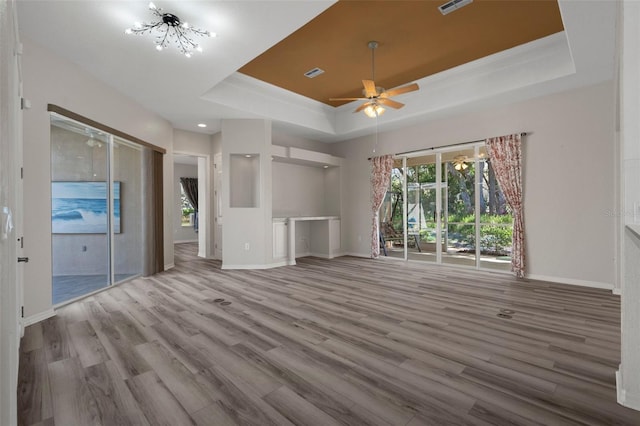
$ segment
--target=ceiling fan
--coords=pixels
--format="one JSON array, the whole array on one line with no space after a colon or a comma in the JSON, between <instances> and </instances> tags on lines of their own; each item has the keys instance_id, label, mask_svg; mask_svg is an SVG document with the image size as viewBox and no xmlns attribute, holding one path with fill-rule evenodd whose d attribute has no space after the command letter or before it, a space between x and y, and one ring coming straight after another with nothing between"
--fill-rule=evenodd
<instances>
[{"instance_id":1,"label":"ceiling fan","mask_svg":"<svg viewBox=\"0 0 640 426\"><path fill-rule=\"evenodd\" d=\"M474 156L461 155L457 155L450 161L453 165L455 170L463 172L469 167L469 163L474 163L476 157ZM478 152L477 158L481 160L486 157L486 152Z\"/></svg>"},{"instance_id":2,"label":"ceiling fan","mask_svg":"<svg viewBox=\"0 0 640 426\"><path fill-rule=\"evenodd\" d=\"M458 155L453 159L452 163L454 164L454 169L457 171L461 172L465 171L468 167L468 166L467 162L471 160L465 155Z\"/></svg>"},{"instance_id":3,"label":"ceiling fan","mask_svg":"<svg viewBox=\"0 0 640 426\"><path fill-rule=\"evenodd\" d=\"M370 41L367 46L371 49L372 59L372 80L362 80L364 88L363 93L365 97L353 98L330 98L331 101L346 101L363 100L367 101L357 108L354 112L364 111L367 116L373 118L383 114L385 110L384 106L390 107L396 109L402 108L405 104L390 99L391 97L402 94L418 90L419 88L418 84L414 83L389 90L382 89L384 88L375 85L375 69L374 54L375 50L378 46L378 42L374 41Z\"/></svg>"}]
</instances>

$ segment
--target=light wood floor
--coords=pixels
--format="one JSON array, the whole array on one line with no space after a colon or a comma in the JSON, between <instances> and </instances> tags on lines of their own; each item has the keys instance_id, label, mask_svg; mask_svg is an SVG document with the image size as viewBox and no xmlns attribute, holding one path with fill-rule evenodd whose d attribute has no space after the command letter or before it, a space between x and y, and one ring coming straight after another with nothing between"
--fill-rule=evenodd
<instances>
[{"instance_id":1,"label":"light wood floor","mask_svg":"<svg viewBox=\"0 0 640 426\"><path fill-rule=\"evenodd\" d=\"M347 257L330 260L304 258L296 266L260 271L220 271L218 262L196 259L194 245L177 245L175 269L152 277L137 279L65 307L55 317L29 327L22 341L18 392L20 424L69 426L102 425L403 425L640 425L640 413L617 405L614 374L619 362L619 298L605 291L539 282L518 282L506 275ZM501 308L513 311L510 318L498 318Z\"/></svg>"}]
</instances>

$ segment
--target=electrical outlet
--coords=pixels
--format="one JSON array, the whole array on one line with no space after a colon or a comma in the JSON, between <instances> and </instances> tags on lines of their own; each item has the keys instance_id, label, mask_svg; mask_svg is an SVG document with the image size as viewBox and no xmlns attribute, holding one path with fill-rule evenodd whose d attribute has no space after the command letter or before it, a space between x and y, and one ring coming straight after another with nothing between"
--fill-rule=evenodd
<instances>
[{"instance_id":1,"label":"electrical outlet","mask_svg":"<svg viewBox=\"0 0 640 426\"><path fill-rule=\"evenodd\" d=\"M248 242L247 241L244 245L244 247L245 251L249 251L250 249L250 243Z\"/></svg>"}]
</instances>

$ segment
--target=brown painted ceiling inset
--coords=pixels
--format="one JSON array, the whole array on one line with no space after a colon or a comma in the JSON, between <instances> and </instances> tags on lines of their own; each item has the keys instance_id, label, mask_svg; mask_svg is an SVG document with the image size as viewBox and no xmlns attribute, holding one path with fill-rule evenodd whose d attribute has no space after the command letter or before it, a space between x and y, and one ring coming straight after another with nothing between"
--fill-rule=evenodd
<instances>
[{"instance_id":1,"label":"brown painted ceiling inset","mask_svg":"<svg viewBox=\"0 0 640 426\"><path fill-rule=\"evenodd\" d=\"M329 102L330 97L362 97L362 79L372 79L371 53L366 44L372 40L379 41L379 46L375 53L375 81L378 86L390 89L492 54L562 31L563 25L557 0L477 0L443 17L437 7L446 1L339 1L295 32L241 68L240 72L282 88L336 107L346 102ZM315 67L322 68L326 72L312 80L302 74ZM421 87L422 92L429 87Z\"/></svg>"}]
</instances>

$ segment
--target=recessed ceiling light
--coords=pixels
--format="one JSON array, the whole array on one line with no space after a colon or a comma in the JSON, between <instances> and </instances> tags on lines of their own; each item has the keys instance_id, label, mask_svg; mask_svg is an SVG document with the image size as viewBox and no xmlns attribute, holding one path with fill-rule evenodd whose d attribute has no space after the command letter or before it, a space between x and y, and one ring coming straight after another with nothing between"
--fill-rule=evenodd
<instances>
[{"instance_id":1,"label":"recessed ceiling light","mask_svg":"<svg viewBox=\"0 0 640 426\"><path fill-rule=\"evenodd\" d=\"M206 128L207 126L207 125L203 123L200 123L196 125L201 128Z\"/></svg>"},{"instance_id":2,"label":"recessed ceiling light","mask_svg":"<svg viewBox=\"0 0 640 426\"><path fill-rule=\"evenodd\" d=\"M322 167L326 169L330 167L328 165L324 165L324 166Z\"/></svg>"},{"instance_id":3,"label":"recessed ceiling light","mask_svg":"<svg viewBox=\"0 0 640 426\"><path fill-rule=\"evenodd\" d=\"M249 154L246 154L245 156L246 158L250 158L253 157Z\"/></svg>"}]
</instances>

